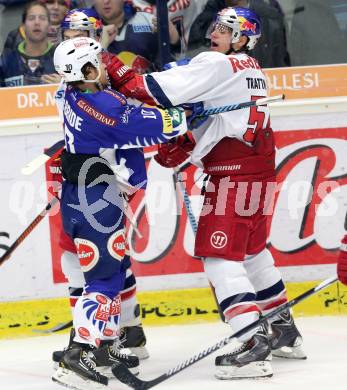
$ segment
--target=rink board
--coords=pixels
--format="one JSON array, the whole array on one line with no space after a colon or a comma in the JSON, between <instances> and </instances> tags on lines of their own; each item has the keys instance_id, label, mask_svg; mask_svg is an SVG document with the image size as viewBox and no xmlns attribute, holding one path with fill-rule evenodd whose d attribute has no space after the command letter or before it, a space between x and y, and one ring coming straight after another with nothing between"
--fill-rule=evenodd
<instances>
[{"instance_id":1,"label":"rink board","mask_svg":"<svg viewBox=\"0 0 347 390\"><path fill-rule=\"evenodd\" d=\"M144 325L159 326L219 321L219 316L210 288L197 288L199 289L173 290L138 293L138 299L141 306L142 321ZM21 336L32 336L41 335L56 325L68 322L72 319L67 298L47 299L0 303L0 338L9 338ZM347 315L347 286L336 283L294 307L295 316L332 315ZM288 283L287 288L289 300L318 284L318 282L303 282L301 283Z\"/></svg>"},{"instance_id":2,"label":"rink board","mask_svg":"<svg viewBox=\"0 0 347 390\"><path fill-rule=\"evenodd\" d=\"M347 200L347 138L347 96L332 97L328 94L317 95L317 90L304 85L301 91L290 87L288 91L279 85L276 69L269 80L275 95L285 91L288 97L324 97L297 101L289 99L281 103L275 103L270 107L278 150L276 161L279 182L283 184L276 198L268 239L268 248L272 253L287 285L290 299L315 285L311 280L321 280L334 275L340 241L346 229ZM194 234L182 201L182 194L175 184L173 170L160 167L153 158L153 150L146 153L149 181L145 198L141 192L136 194L131 204L142 238L137 237L132 226L128 230L132 257L133 271L137 278L138 298L141 304L143 323L147 325L162 325L218 321L218 315L201 262L194 257ZM16 112L7 113L0 119L0 183L1 187L0 254L9 246L47 204L47 182L50 178L49 166L43 167L31 176L22 176L21 168L41 154L43 149L61 139L61 126L58 118L52 116L54 108L53 87L42 86L33 91L25 88L3 90L0 96L4 108L17 107ZM0 338L33 335L72 320L66 296L67 287L60 263L61 251L58 244L60 225L57 206L49 218L45 218L0 268ZM297 315L332 315L347 314L346 287L334 285L294 308ZM200 212L202 175L196 167L187 165L182 168L184 182L196 219ZM297 69L287 73L285 80L298 80ZM323 85L320 75L316 73L313 78ZM327 72L331 77L331 71L324 68L316 72ZM21 150L14 159L13 150ZM332 92L331 84L325 91Z\"/></svg>"}]
</instances>

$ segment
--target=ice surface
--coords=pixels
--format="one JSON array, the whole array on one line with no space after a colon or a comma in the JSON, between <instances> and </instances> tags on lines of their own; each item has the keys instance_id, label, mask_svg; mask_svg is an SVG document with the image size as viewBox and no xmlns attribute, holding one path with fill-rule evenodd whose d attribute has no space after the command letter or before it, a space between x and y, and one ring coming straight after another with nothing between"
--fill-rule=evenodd
<instances>
[{"instance_id":1,"label":"ice surface","mask_svg":"<svg viewBox=\"0 0 347 390\"><path fill-rule=\"evenodd\" d=\"M221 381L214 378L214 358L219 354L228 352L229 345L218 351L154 388L177 390L215 390L224 389L233 390L347 390L347 316L342 317L321 317L301 318L297 319L297 324L304 337L304 347L309 359L305 361L294 361L273 359L274 377L266 379L231 381ZM51 381L52 368L51 355L52 351L64 347L69 336L65 333L32 338L0 341L0 390L55 390L64 388ZM148 340L148 348L151 355L149 359L141 363L140 378L148 380L158 376L176 365L229 335L230 330L227 325L220 323L146 328L146 333ZM127 389L126 385L120 384L116 379L111 381L109 386L110 390Z\"/></svg>"}]
</instances>

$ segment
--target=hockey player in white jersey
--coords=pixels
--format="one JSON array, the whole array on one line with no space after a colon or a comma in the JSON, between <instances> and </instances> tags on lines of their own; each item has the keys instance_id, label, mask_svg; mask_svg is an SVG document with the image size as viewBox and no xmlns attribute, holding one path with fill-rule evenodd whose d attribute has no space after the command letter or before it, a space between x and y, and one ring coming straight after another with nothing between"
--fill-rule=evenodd
<instances>
[{"instance_id":1,"label":"hockey player in white jersey","mask_svg":"<svg viewBox=\"0 0 347 390\"><path fill-rule=\"evenodd\" d=\"M269 207L276 181L274 136L271 128L269 110L267 106L255 106L243 110L227 112L209 117L193 134L195 146L185 136L170 146L159 148L157 160L163 166L172 167L180 164L190 156L192 163L201 168L209 175L195 243L195 255L203 257L206 275L213 286L220 306L228 323L237 331L258 319L261 314L273 309L287 301L286 290L279 271L274 265L274 260L266 245L268 215L272 213ZM247 8L228 8L219 12L211 32L211 51L202 53L193 58L188 65L173 68L167 71L143 76L127 73L125 83L116 66L109 65L108 70L113 84L127 96L152 98L156 103L166 107L202 101L205 109L254 100L267 96L266 79L256 60L247 54L256 44L261 35L261 28L258 16ZM266 328L257 328L239 340L242 344L240 348L230 353L216 358L216 377L220 379L233 379L272 376L273 372L269 361L272 356L305 360L306 356L301 347L302 338L294 323L291 313L287 311L272 321L269 334Z\"/></svg>"}]
</instances>

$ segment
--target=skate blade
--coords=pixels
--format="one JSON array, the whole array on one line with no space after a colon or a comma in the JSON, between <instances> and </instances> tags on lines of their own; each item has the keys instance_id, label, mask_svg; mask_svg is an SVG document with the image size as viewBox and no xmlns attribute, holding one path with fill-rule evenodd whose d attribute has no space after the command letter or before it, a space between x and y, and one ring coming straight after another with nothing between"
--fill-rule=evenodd
<instances>
[{"instance_id":1,"label":"skate blade","mask_svg":"<svg viewBox=\"0 0 347 390\"><path fill-rule=\"evenodd\" d=\"M109 379L115 379L115 377L113 373L112 374L111 366L100 366L102 367L97 367L96 370L101 374L105 376ZM131 368L129 368L129 371L136 376L139 375L139 366Z\"/></svg>"},{"instance_id":2,"label":"skate blade","mask_svg":"<svg viewBox=\"0 0 347 390\"><path fill-rule=\"evenodd\" d=\"M83 378L72 371L61 367L59 367L52 376L52 380L57 383L68 388L76 390L103 390L107 388L107 386L97 382Z\"/></svg>"},{"instance_id":3,"label":"skate blade","mask_svg":"<svg viewBox=\"0 0 347 390\"><path fill-rule=\"evenodd\" d=\"M274 357L288 359L299 360L303 360L307 359L307 356L303 350L301 346L294 347L290 347L284 346L283 347L273 350L272 349L272 354Z\"/></svg>"},{"instance_id":4,"label":"skate blade","mask_svg":"<svg viewBox=\"0 0 347 390\"><path fill-rule=\"evenodd\" d=\"M259 361L257 362L253 362L241 367L233 366L218 366L216 371L215 376L217 379L226 380L247 379L273 377L273 371L271 365L269 361Z\"/></svg>"},{"instance_id":5,"label":"skate blade","mask_svg":"<svg viewBox=\"0 0 347 390\"><path fill-rule=\"evenodd\" d=\"M139 359L140 360L144 360L148 358L149 358L149 353L145 346L141 346L143 347L129 347L130 350L132 354L136 355Z\"/></svg>"}]
</instances>

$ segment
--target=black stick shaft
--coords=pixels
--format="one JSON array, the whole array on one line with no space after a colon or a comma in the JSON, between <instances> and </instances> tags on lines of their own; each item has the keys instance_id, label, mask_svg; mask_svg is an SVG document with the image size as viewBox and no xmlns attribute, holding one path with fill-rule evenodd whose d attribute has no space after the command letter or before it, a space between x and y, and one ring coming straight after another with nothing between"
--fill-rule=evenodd
<instances>
[{"instance_id":1,"label":"black stick shaft","mask_svg":"<svg viewBox=\"0 0 347 390\"><path fill-rule=\"evenodd\" d=\"M280 306L261 318L230 336L224 339L217 343L213 346L203 351L179 365L163 374L162 377L164 376L167 378L172 376L195 363L231 342L232 339L237 338L242 336L251 330L257 327L266 322L271 318L276 316L285 310L290 308L317 292L333 283L337 281L337 277L333 277L326 280L320 284L318 286L314 287L288 302Z\"/></svg>"},{"instance_id":2,"label":"black stick shaft","mask_svg":"<svg viewBox=\"0 0 347 390\"><path fill-rule=\"evenodd\" d=\"M33 230L41 221L53 206L58 202L58 198L54 197L30 224L21 234L15 241L6 251L0 258L0 265L9 258L14 251L24 240Z\"/></svg>"},{"instance_id":3,"label":"black stick shaft","mask_svg":"<svg viewBox=\"0 0 347 390\"><path fill-rule=\"evenodd\" d=\"M159 384L175 375L199 361L225 346L234 339L242 336L251 330L258 327L272 318L278 315L282 312L294 306L307 298L337 281L337 277L332 277L325 280L318 285L308 290L297 297L286 303L281 305L266 315L237 332L227 337L210 347L204 350L176 366L153 380L147 381L142 380L133 375L122 363L115 364L112 369L113 374L121 381L134 389L141 390L149 389Z\"/></svg>"},{"instance_id":4,"label":"black stick shaft","mask_svg":"<svg viewBox=\"0 0 347 390\"><path fill-rule=\"evenodd\" d=\"M160 64L161 70L165 64L171 61L170 46L170 42L168 22L168 12L167 1L157 0L156 3L157 12L158 38L159 42Z\"/></svg>"}]
</instances>

